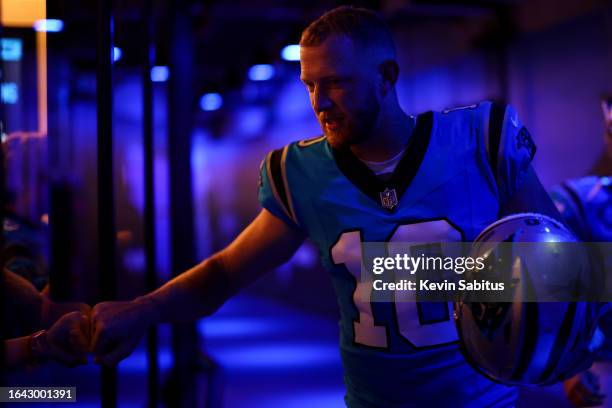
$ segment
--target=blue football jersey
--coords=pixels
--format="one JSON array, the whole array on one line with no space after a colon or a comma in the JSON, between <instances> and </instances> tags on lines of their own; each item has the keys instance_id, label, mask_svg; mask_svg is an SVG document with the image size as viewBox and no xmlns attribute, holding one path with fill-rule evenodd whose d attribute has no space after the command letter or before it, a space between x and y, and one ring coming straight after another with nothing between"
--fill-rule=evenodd
<instances>
[{"instance_id":1,"label":"blue football jersey","mask_svg":"<svg viewBox=\"0 0 612 408\"><path fill-rule=\"evenodd\" d=\"M587 176L580 178L568 180L554 187L549 193L565 222L582 241L589 242L612 242L612 177ZM608 313L600 319L598 325L605 336L605 341L599 352L599 357L608 360L612 360L612 313ZM602 248L601 259L606 277L606 293L612 293L612 257L606 248Z\"/></svg>"},{"instance_id":2,"label":"blue football jersey","mask_svg":"<svg viewBox=\"0 0 612 408\"><path fill-rule=\"evenodd\" d=\"M557 208L568 225L581 240L587 242L612 242L612 177L606 177L588 176L580 178L568 180L554 187L550 194Z\"/></svg>"},{"instance_id":3,"label":"blue football jersey","mask_svg":"<svg viewBox=\"0 0 612 408\"><path fill-rule=\"evenodd\" d=\"M316 245L324 266L330 274L337 296L340 310L340 346L347 390L346 401L350 407L470 406L513 406L517 390L490 381L471 368L460 352L450 303L370 302L372 285L360 282L361 242L418 242L471 241L489 224L498 219L501 206L516 190L535 153L534 143L512 107L485 102L477 105L441 112L429 112L419 115L402 158L390 178L380 179L349 150L333 149L324 136L293 143L269 153L262 163L259 193L260 204L290 226L304 232Z\"/></svg>"}]
</instances>

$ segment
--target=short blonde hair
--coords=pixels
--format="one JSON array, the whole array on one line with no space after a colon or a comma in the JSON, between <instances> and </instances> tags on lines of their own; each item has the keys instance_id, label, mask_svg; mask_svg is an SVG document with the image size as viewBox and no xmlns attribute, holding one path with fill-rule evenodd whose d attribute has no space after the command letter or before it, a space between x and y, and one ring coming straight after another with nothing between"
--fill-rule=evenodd
<instances>
[{"instance_id":1,"label":"short blonde hair","mask_svg":"<svg viewBox=\"0 0 612 408\"><path fill-rule=\"evenodd\" d=\"M359 46L386 49L395 55L395 44L390 29L382 17L377 13L371 10L363 8L350 6L340 6L327 12L309 25L302 33L300 41L300 47L318 46L323 42L331 35L344 35L356 42Z\"/></svg>"}]
</instances>

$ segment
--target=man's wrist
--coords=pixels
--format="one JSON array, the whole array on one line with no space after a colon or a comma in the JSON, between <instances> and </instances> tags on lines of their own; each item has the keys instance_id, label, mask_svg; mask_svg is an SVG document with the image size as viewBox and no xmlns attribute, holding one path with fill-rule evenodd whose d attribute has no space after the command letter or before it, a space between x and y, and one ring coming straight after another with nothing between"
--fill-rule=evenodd
<instances>
[{"instance_id":1,"label":"man's wrist","mask_svg":"<svg viewBox=\"0 0 612 408\"><path fill-rule=\"evenodd\" d=\"M162 320L161 308L158 301L156 301L153 297L149 295L144 295L146 296L141 296L134 299L133 302L144 308L148 317L149 324L153 325L161 322Z\"/></svg>"},{"instance_id":2,"label":"man's wrist","mask_svg":"<svg viewBox=\"0 0 612 408\"><path fill-rule=\"evenodd\" d=\"M28 360L30 364L36 365L40 364L44 362L48 359L50 354L50 350L47 337L47 330L41 330L29 336L28 345L28 350L29 356Z\"/></svg>"}]
</instances>

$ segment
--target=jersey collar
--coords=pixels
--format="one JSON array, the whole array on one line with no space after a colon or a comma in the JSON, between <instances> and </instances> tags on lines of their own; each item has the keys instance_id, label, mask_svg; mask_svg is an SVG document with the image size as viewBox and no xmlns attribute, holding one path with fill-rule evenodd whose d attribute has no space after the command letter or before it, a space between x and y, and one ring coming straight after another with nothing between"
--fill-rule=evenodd
<instances>
[{"instance_id":1,"label":"jersey collar","mask_svg":"<svg viewBox=\"0 0 612 408\"><path fill-rule=\"evenodd\" d=\"M339 169L351 183L382 207L393 212L397 207L401 198L415 176L424 158L430 139L433 121L433 111L418 115L416 124L403 155L389 179L385 181L376 176L370 168L353 154L350 148L332 149L334 159Z\"/></svg>"}]
</instances>

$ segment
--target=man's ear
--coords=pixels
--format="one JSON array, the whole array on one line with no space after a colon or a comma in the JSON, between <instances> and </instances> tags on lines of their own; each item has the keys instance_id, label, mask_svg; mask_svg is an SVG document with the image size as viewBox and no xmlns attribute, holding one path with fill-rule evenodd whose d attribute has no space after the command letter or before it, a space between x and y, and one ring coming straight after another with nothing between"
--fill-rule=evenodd
<instances>
[{"instance_id":1,"label":"man's ear","mask_svg":"<svg viewBox=\"0 0 612 408\"><path fill-rule=\"evenodd\" d=\"M381 90L385 96L392 91L397 81L399 74L399 66L395 60L386 60L379 65L379 71L382 79L381 84Z\"/></svg>"}]
</instances>

